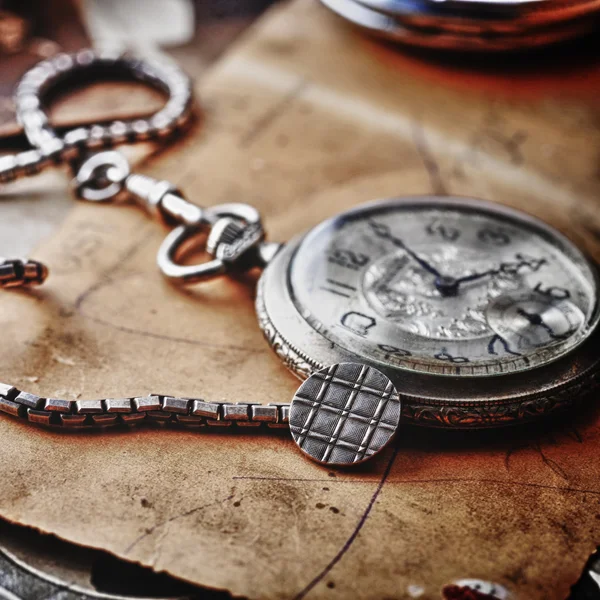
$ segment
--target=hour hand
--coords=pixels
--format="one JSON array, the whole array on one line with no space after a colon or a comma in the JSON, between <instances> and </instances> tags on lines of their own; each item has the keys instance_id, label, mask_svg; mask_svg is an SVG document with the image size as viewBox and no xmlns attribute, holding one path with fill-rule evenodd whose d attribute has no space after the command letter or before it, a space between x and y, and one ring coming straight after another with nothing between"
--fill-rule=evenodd
<instances>
[{"instance_id":1,"label":"hour hand","mask_svg":"<svg viewBox=\"0 0 600 600\"><path fill-rule=\"evenodd\" d=\"M523 255L517 254L517 262L502 262L497 268L488 270L480 273L475 273L459 278L454 281L458 287L460 284L478 280L490 276L501 274L518 274L521 269L525 268L529 268L533 271L537 271L542 265L546 264L546 259L536 259L524 258Z\"/></svg>"}]
</instances>

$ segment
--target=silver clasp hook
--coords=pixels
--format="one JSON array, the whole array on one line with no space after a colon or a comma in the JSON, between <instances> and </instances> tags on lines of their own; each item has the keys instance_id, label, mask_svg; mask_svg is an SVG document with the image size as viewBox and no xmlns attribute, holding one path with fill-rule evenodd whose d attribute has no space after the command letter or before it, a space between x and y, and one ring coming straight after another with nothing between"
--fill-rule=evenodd
<instances>
[{"instance_id":1,"label":"silver clasp hook","mask_svg":"<svg viewBox=\"0 0 600 600\"><path fill-rule=\"evenodd\" d=\"M145 175L131 174L128 163L123 155L114 151L105 151L91 156L81 164L73 183L78 198L96 202L105 202L113 200L126 193L166 224L175 227L162 243L157 256L157 263L163 274L172 281L189 284L207 280L224 274L232 270L245 270L255 266L265 266L281 246L264 242L265 235L259 212L252 206L240 203L228 203L205 209L188 202L179 191L167 181L160 181ZM181 265L178 261L187 242L202 235L206 236L205 248L212 260L194 265Z\"/></svg>"}]
</instances>

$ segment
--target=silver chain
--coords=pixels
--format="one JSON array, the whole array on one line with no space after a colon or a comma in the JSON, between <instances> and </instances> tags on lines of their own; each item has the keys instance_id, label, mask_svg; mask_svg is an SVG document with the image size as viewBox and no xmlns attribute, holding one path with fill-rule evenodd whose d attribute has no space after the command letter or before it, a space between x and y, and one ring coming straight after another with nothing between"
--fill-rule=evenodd
<instances>
[{"instance_id":1,"label":"silver chain","mask_svg":"<svg viewBox=\"0 0 600 600\"><path fill-rule=\"evenodd\" d=\"M84 51L74 55L62 55L38 65L25 75L17 89L17 114L33 150L0 159L0 182L35 173L54 163L71 162L76 174L71 186L79 199L97 203L131 199L172 229L158 251L157 262L163 274L172 281L185 284L206 280L233 271L266 266L281 248L281 244L266 242L260 215L255 208L247 204L233 203L204 208L189 202L171 183L140 174L132 174L126 157L110 148L116 144L169 136L189 120L192 104L191 83L178 68L124 57ZM320 462L345 465L360 462L378 453L392 438L397 428L401 410L400 399L390 380L379 371L369 375L369 390L363 385L371 368L358 364L336 364L311 376L301 387L291 403L212 402L201 399L151 394L147 396L88 400L70 400L41 397L0 382L0 412L43 426L69 431L133 425L142 423L171 424L195 428L291 428L293 439L305 454ZM166 106L151 118L75 129L60 137L53 130L42 107L42 97L49 89L69 75L89 74L90 69L126 70L135 78L152 84L170 95ZM369 420L368 434L358 432L356 423L366 417L332 405L326 407L328 416L337 422L331 435L323 435L314 407L324 402L320 394L338 388L329 384L335 379L336 385L351 386L353 402L361 393L378 394L377 421ZM36 261L8 259L0 262L0 287L32 286L42 284L48 273L46 266ZM193 265L183 265L178 262L187 241L201 235L210 261Z\"/></svg>"},{"instance_id":2,"label":"silver chain","mask_svg":"<svg viewBox=\"0 0 600 600\"><path fill-rule=\"evenodd\" d=\"M202 208L186 200L172 184L144 175L131 173L129 165L122 153L107 149L120 144L166 138L185 126L192 116L193 97L190 79L174 64L136 59L127 55L98 53L88 49L74 54L62 54L38 64L25 74L17 88L15 97L18 118L33 149L14 155L0 157L0 184L38 173L48 167L67 162L77 166L73 186L77 198L92 202L111 202L123 199L132 199L165 224L175 228L166 236L157 256L158 266L166 277L176 282L193 283L219 276L233 269L246 269L267 264L280 248L281 244L267 243L258 211L250 205L234 203ZM66 400L40 397L0 383L0 411L36 424L65 429L87 429L143 423L169 423L192 427L227 427L235 424L239 427L288 427L290 405L286 403L265 405L249 403L209 402L197 399L158 395L130 398L109 398L98 400ZM54 131L43 108L43 99L53 87L71 77L86 77L95 72L101 75L122 72L158 88L169 96L166 105L152 117L72 129L61 137ZM48 275L48 268L40 262L24 259L0 259L0 288L41 285ZM177 263L183 243L200 234L206 236L206 249L212 260L196 265L182 265Z\"/></svg>"},{"instance_id":3,"label":"silver chain","mask_svg":"<svg viewBox=\"0 0 600 600\"><path fill-rule=\"evenodd\" d=\"M210 402L200 399L186 398L158 395L128 398L113 398L90 400L67 400L52 398L43 398L30 393L21 391L7 384L0 383L0 412L24 419L34 424L69 430L81 430L147 423L171 424L189 427L227 427L235 425L244 428L257 428L263 426L271 428L289 428L289 403L273 403L267 404L247 403Z\"/></svg>"},{"instance_id":4,"label":"silver chain","mask_svg":"<svg viewBox=\"0 0 600 600\"><path fill-rule=\"evenodd\" d=\"M259 212L249 205L238 203L225 204L204 209L186 200L172 184L143 175L131 173L126 158L119 152L107 149L117 145L155 139L164 139L185 127L192 117L193 101L192 84L187 75L171 62L141 60L126 54L104 53L87 49L73 54L62 54L39 63L24 75L17 87L15 97L17 116L33 149L14 155L0 157L0 184L38 173L50 166L65 163L75 166L74 192L79 199L94 202L112 202L124 198L136 200L152 215L174 228L162 244L157 257L158 266L165 276L175 282L194 283L224 274L233 269L246 269L267 264L280 248L280 244L266 243ZM42 103L53 88L67 80L78 77L88 82L91 75L107 76L123 73L157 88L169 96L166 105L153 116L76 128L59 137L50 124ZM42 284L49 270L40 263L28 260L0 259L0 288ZM206 249L212 260L202 264L182 266L177 262L183 243L191 238L207 234Z\"/></svg>"},{"instance_id":5,"label":"silver chain","mask_svg":"<svg viewBox=\"0 0 600 600\"><path fill-rule=\"evenodd\" d=\"M48 274L48 270L44 264L33 260L11 259L0 258L0 287L5 288L40 285L44 282Z\"/></svg>"},{"instance_id":6,"label":"silver chain","mask_svg":"<svg viewBox=\"0 0 600 600\"><path fill-rule=\"evenodd\" d=\"M165 138L187 125L192 115L193 97L191 81L184 72L172 63L142 60L120 53L98 52L88 49L72 54L61 54L37 64L24 75L18 85L14 96L17 116L27 138L33 149L0 158L0 184L36 174L51 166L76 160L87 152L122 144ZM48 96L49 92L67 79L78 78L89 81L91 75L108 76L125 73L134 79L151 85L169 96L169 100L161 110L150 118L138 118L131 120L119 120L103 125L99 124L73 129L61 137L52 128L43 106L44 98Z\"/></svg>"}]
</instances>

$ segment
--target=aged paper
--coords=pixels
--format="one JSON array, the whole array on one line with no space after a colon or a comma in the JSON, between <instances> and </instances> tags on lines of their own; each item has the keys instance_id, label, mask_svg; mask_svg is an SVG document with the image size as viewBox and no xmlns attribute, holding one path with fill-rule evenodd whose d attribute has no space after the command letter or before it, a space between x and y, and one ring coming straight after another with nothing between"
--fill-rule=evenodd
<instances>
[{"instance_id":1,"label":"aged paper","mask_svg":"<svg viewBox=\"0 0 600 600\"><path fill-rule=\"evenodd\" d=\"M302 458L287 435L237 434L147 429L78 435L47 432L7 418L0 419L0 516L80 544L99 548L194 582L251 598L439 598L443 586L456 580L475 577L498 582L520 599L562 600L600 538L600 425L595 406L569 420L518 430L476 433L402 431L397 446L359 471L329 471ZM170 179L199 204L241 201L260 207L272 240L284 240L341 209L378 197L433 192L476 196L523 208L558 227L600 259L598 67L582 63L568 76L543 61L517 76L508 67L464 73L364 40L310 0L299 0L274 10L214 69L198 90L205 111L202 123L185 139L143 167L149 174ZM59 233L35 253L54 269L45 287L30 293L4 293L0 299L2 379L45 396L87 397L137 395L151 391L219 399L268 402L289 400L297 384L264 343L253 315L254 276L218 281L181 291L164 282L155 268L155 254L165 231L134 207L76 205Z\"/></svg>"}]
</instances>

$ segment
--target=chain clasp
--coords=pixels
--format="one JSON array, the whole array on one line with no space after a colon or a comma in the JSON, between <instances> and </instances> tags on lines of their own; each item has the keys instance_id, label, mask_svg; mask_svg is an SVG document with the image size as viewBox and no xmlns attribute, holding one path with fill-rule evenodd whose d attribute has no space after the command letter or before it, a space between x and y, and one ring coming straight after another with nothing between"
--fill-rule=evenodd
<instances>
[{"instance_id":1,"label":"chain clasp","mask_svg":"<svg viewBox=\"0 0 600 600\"><path fill-rule=\"evenodd\" d=\"M199 225L179 225L164 240L158 252L157 259L158 265L163 274L172 281L184 283L194 283L208 280L234 270L246 270L255 266L264 266L262 247L269 244L264 243L265 234L259 213L254 207L240 203L218 205L204 210L204 218ZM206 262L193 265L181 265L177 261L187 241L202 234L207 234L205 249L212 259Z\"/></svg>"},{"instance_id":2,"label":"chain clasp","mask_svg":"<svg viewBox=\"0 0 600 600\"><path fill-rule=\"evenodd\" d=\"M153 215L168 225L176 227L167 235L158 252L157 262L162 273L171 281L189 284L207 280L234 270L246 270L255 266L264 266L280 248L280 244L267 244L259 212L252 206L241 203L228 203L209 208L201 208L185 199L180 191L167 181L155 179L146 175L132 174L124 155L114 151L105 151L93 155L83 162L79 168L73 183L76 194L81 199L96 202L109 202L126 195L135 200ZM205 248L212 260L193 265L183 265L178 262L189 241L205 235Z\"/></svg>"}]
</instances>

